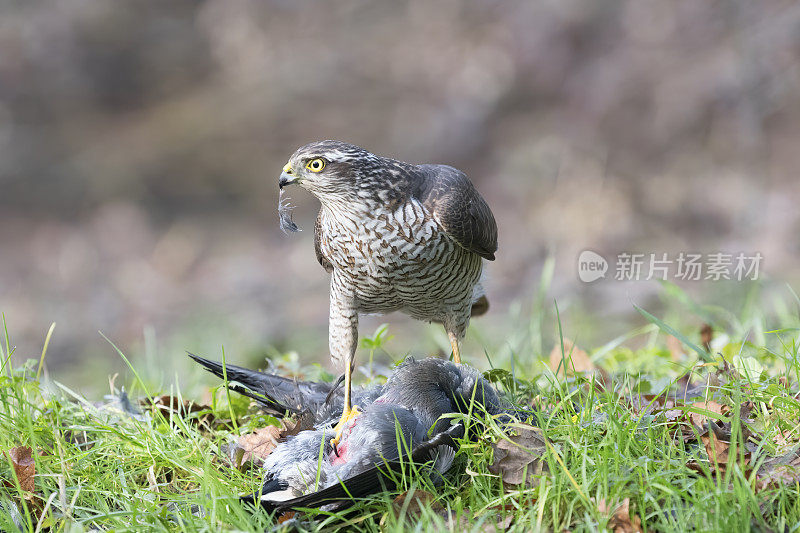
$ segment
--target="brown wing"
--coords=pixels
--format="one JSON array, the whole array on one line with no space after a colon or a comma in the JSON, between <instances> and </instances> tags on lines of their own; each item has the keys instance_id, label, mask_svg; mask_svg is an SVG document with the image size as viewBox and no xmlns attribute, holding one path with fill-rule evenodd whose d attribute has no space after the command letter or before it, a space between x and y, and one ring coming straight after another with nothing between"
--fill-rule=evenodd
<instances>
[{"instance_id":1,"label":"brown wing","mask_svg":"<svg viewBox=\"0 0 800 533\"><path fill-rule=\"evenodd\" d=\"M444 231L460 245L488 260L494 260L497 247L497 225L489 206L464 173L452 167L444 165L418 165L421 176L420 182L415 188L414 195L433 215Z\"/></svg>"},{"instance_id":2,"label":"brown wing","mask_svg":"<svg viewBox=\"0 0 800 533\"><path fill-rule=\"evenodd\" d=\"M315 222L314 233L314 244L316 257L321 266L330 274L333 270L333 266L327 258L323 254L321 248L321 241L322 235L321 222L322 210L320 210Z\"/></svg>"}]
</instances>

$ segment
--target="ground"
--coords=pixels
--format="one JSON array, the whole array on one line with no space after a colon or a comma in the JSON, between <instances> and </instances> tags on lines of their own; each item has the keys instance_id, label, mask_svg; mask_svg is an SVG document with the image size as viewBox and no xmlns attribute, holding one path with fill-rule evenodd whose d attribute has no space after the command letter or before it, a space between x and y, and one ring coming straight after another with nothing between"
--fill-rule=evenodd
<instances>
[{"instance_id":1,"label":"ground","mask_svg":"<svg viewBox=\"0 0 800 533\"><path fill-rule=\"evenodd\" d=\"M264 531L278 520L294 519L305 529L351 526L358 530L414 530L679 531L791 531L800 520L800 454L800 424L797 298L788 286L782 300L754 299L740 311L704 308L668 288L665 298L681 318L668 323L641 309L645 326L594 350L569 340L581 332L562 331L555 304L555 320L542 326L556 330L558 340L552 352L527 348L502 360L472 355L472 363L492 368L485 375L516 402L536 409L531 424L502 429L495 422L475 423L477 441L464 442L457 457L459 468L439 487L411 471L396 490L357 504L352 514L309 513L277 517L241 506L236 496L259 489L260 470L242 467L270 450L270 440L290 425L259 413L249 402L220 388L208 389L213 380L188 364L178 386L166 387L140 373L134 361L127 384L112 378L108 397L86 399L44 372L47 357L12 368L7 355L14 348L8 332L0 346L5 362L0 389L0 445L4 458L0 467L0 530L77 531L94 529L195 531L216 530ZM273 359L280 371L322 380L332 378L317 367L301 367L291 355ZM365 367L370 366L370 354L385 349L385 331L364 342L360 356Z\"/></svg>"}]
</instances>

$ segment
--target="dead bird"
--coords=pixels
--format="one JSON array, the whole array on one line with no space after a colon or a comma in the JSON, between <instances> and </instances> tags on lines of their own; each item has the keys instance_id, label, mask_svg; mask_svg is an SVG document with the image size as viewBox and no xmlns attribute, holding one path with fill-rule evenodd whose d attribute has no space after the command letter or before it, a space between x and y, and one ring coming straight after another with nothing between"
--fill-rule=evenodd
<instances>
[{"instance_id":1,"label":"dead bird","mask_svg":"<svg viewBox=\"0 0 800 533\"><path fill-rule=\"evenodd\" d=\"M446 415L471 413L508 419L510 415L527 416L503 401L495 389L474 368L436 358L417 359L408 358L397 366L385 384L353 389L352 394L363 410L344 429L339 444L335 446L329 441L344 401L344 392L338 384L300 381L230 365L221 364L190 354L193 359L219 377L227 376L229 388L255 399L266 411L275 414L302 413L313 418L313 429L303 431L279 444L265 461L265 476L261 494L243 498L270 511L327 505L326 509L348 507L356 499L393 487L394 473L410 463L420 465L427 464L427 471L435 479L452 467L458 440L465 435L464 425L458 419Z\"/></svg>"}]
</instances>

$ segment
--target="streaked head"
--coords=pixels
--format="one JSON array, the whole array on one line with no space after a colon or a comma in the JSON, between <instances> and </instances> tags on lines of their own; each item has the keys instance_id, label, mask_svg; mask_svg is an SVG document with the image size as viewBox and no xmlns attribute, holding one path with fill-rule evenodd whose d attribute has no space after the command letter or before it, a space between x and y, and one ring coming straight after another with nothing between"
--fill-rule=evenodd
<instances>
[{"instance_id":1,"label":"streaked head","mask_svg":"<svg viewBox=\"0 0 800 533\"><path fill-rule=\"evenodd\" d=\"M340 194L359 185L359 180L380 163L380 158L355 145L339 141L327 140L308 144L298 149L290 158L284 168L279 180L279 188L292 184L299 185L318 197L330 194Z\"/></svg>"}]
</instances>

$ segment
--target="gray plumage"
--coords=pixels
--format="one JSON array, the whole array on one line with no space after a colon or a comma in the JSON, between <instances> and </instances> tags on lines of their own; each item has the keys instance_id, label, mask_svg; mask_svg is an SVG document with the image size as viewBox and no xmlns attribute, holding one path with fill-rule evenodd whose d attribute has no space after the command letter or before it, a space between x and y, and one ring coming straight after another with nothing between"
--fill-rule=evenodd
<instances>
[{"instance_id":1,"label":"gray plumage","mask_svg":"<svg viewBox=\"0 0 800 533\"><path fill-rule=\"evenodd\" d=\"M294 208L289 202L288 198L284 198L284 190L281 188L279 196L278 208L279 218L279 225L282 231L287 234L289 233L301 231L299 227L294 222L292 218L292 212Z\"/></svg>"},{"instance_id":2,"label":"gray plumage","mask_svg":"<svg viewBox=\"0 0 800 533\"><path fill-rule=\"evenodd\" d=\"M337 412L327 404L341 406L343 391L332 384L295 381L230 365L225 369L232 389L251 395L271 412L276 412L285 401L287 410L294 411L299 406L312 417L315 427L289 438L277 446L265 462L265 479L261 504L269 509L306 506L337 498L344 499L348 491L353 498L379 491L385 481L380 469L404 456L418 463L431 462L431 472L444 473L450 468L454 454L452 437L463 436L463 429L442 415L454 413L472 413L480 415L517 414L504 403L491 385L473 368L434 358L419 360L408 358L394 370L385 384L353 390L363 410L344 431L336 451L330 444L332 414ZM217 376L224 374L219 363L191 356ZM335 489L342 482L346 488Z\"/></svg>"}]
</instances>

